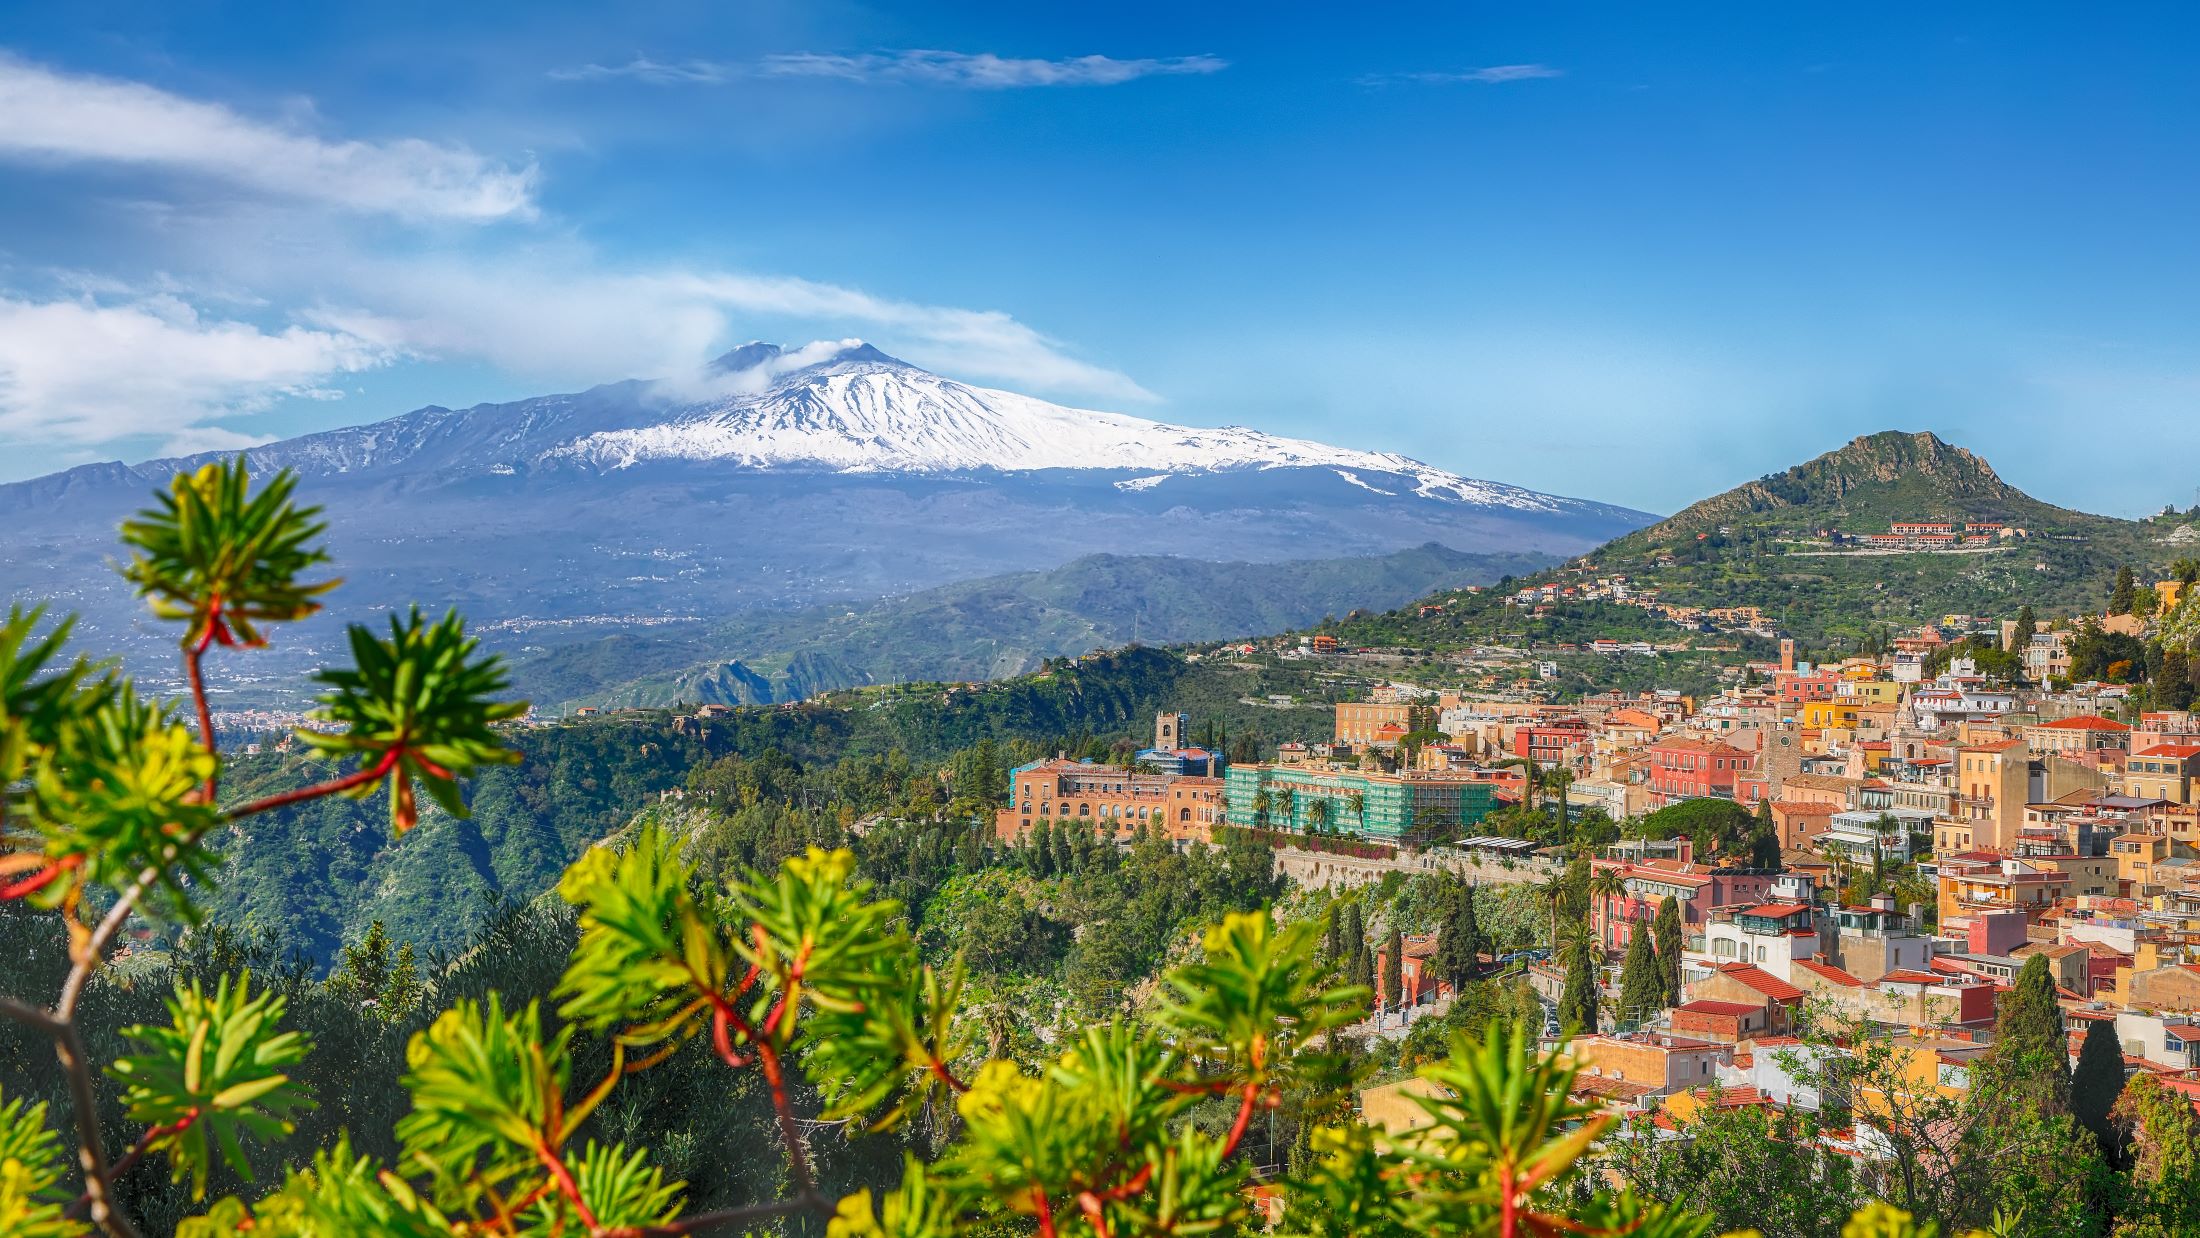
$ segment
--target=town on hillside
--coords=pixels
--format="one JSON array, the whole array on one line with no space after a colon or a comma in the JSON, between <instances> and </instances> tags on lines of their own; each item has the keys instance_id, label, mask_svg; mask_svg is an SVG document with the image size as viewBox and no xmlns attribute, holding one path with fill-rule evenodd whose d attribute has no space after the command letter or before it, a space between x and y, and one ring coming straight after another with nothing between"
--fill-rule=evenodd
<instances>
[{"instance_id":1,"label":"town on hillside","mask_svg":"<svg viewBox=\"0 0 2200 1238\"><path fill-rule=\"evenodd\" d=\"M1959 616L1895 636L1881 654L1814 663L1789 639L1717 694L1601 692L1564 700L1393 681L1335 707L1332 736L1239 762L1188 741L1190 717L1163 712L1148 746L1120 764L1054 757L1017 767L994 833L1014 846L1061 831L1195 847L1234 835L1265 840L1300 887L1342 891L1443 871L1479 888L1528 886L1551 912L1544 947L1500 956L1467 946L1468 968L1443 964L1445 927L1376 941L1371 1025L1400 1032L1444 1012L1466 978L1512 978L1544 1006L1546 1039L1583 1066L1577 1086L1595 1105L1664 1133L1731 1106L1818 1108L1827 1057L1873 1056L1940 1097L1960 1096L2024 975L2044 972L2076 1062L2088 1036L2105 1036L2124 1076L2145 1076L2200 1105L2200 714L2192 709L2200 668L2187 645L2200 610L2190 579L2140 583L2125 574L2106 612L2060 618ZM1372 1089L1361 1099L1370 1122L1414 1120L1413 1079ZM1855 1110L1832 1139L1846 1156L1884 1152L1891 1134ZM2102 658L2155 660L2151 674L2100 674Z\"/></svg>"}]
</instances>

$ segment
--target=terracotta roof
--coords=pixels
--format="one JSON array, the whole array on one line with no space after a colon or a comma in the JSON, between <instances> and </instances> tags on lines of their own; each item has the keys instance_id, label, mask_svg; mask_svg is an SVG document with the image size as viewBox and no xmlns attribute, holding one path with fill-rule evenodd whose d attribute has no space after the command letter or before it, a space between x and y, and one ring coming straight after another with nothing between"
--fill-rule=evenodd
<instances>
[{"instance_id":1,"label":"terracotta roof","mask_svg":"<svg viewBox=\"0 0 2200 1238\"><path fill-rule=\"evenodd\" d=\"M2200 755L2200 745L2184 744L2160 744L2132 753L2133 757L2168 757L2182 759Z\"/></svg>"},{"instance_id":2,"label":"terracotta roof","mask_svg":"<svg viewBox=\"0 0 2200 1238\"><path fill-rule=\"evenodd\" d=\"M1742 1003L1721 1001L1713 999L1698 999L1687 1002L1676 1008L1677 1012L1687 1012L1710 1015L1738 1017L1761 1011L1762 1007Z\"/></svg>"},{"instance_id":3,"label":"terracotta roof","mask_svg":"<svg viewBox=\"0 0 2200 1238\"><path fill-rule=\"evenodd\" d=\"M1898 969L1880 976L1880 983L1915 984L1938 984L1944 982L1944 978L1933 973L1909 969Z\"/></svg>"},{"instance_id":4,"label":"terracotta roof","mask_svg":"<svg viewBox=\"0 0 2200 1238\"><path fill-rule=\"evenodd\" d=\"M2128 725L2096 715L2079 715L2037 725L2044 729L2125 732L2131 729Z\"/></svg>"},{"instance_id":5,"label":"terracotta roof","mask_svg":"<svg viewBox=\"0 0 2200 1238\"><path fill-rule=\"evenodd\" d=\"M2004 752L2024 746L2026 741L2020 738L2014 738L2001 741L1969 745L1964 746L1961 751L1997 753Z\"/></svg>"},{"instance_id":6,"label":"terracotta roof","mask_svg":"<svg viewBox=\"0 0 2200 1238\"><path fill-rule=\"evenodd\" d=\"M1719 966L1718 973L1774 1000L1785 1002L1799 1000L1807 995L1805 991L1767 971L1752 964L1730 963Z\"/></svg>"},{"instance_id":7,"label":"terracotta roof","mask_svg":"<svg viewBox=\"0 0 2200 1238\"><path fill-rule=\"evenodd\" d=\"M1783 786L1823 790L1835 790L1844 791L1866 785L1865 780L1833 775L1799 773L1787 777L1782 781Z\"/></svg>"},{"instance_id":8,"label":"terracotta roof","mask_svg":"<svg viewBox=\"0 0 2200 1238\"><path fill-rule=\"evenodd\" d=\"M1613 1100L1634 1101L1657 1090L1650 1085L1634 1083L1617 1077L1590 1075L1576 1075L1571 1091Z\"/></svg>"},{"instance_id":9,"label":"terracotta roof","mask_svg":"<svg viewBox=\"0 0 2200 1238\"><path fill-rule=\"evenodd\" d=\"M1754 1086L1736 1086L1738 1087L1692 1089L1691 1093L1717 1109L1728 1109L1772 1105L1773 1101Z\"/></svg>"},{"instance_id":10,"label":"terracotta roof","mask_svg":"<svg viewBox=\"0 0 2200 1238\"><path fill-rule=\"evenodd\" d=\"M1793 963L1794 967L1804 969L1810 974L1837 985L1845 987L1864 987L1863 981L1839 968L1806 960L1797 959Z\"/></svg>"},{"instance_id":11,"label":"terracotta roof","mask_svg":"<svg viewBox=\"0 0 2200 1238\"><path fill-rule=\"evenodd\" d=\"M1758 916L1768 918L1785 918L1811 909L1807 905L1796 903L1769 903L1742 909L1738 914Z\"/></svg>"}]
</instances>

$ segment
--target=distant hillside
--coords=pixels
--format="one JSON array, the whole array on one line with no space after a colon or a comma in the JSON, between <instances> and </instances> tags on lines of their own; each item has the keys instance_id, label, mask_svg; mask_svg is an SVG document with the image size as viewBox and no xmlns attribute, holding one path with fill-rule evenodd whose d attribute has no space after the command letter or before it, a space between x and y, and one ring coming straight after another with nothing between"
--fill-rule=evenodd
<instances>
[{"instance_id":1,"label":"distant hillside","mask_svg":"<svg viewBox=\"0 0 2200 1238\"><path fill-rule=\"evenodd\" d=\"M2097 530L2123 522L2057 507L2035 499L2005 482L1984 459L1929 432L1886 431L1858 438L1834 451L1696 503L1665 520L1615 541L1594 554L1599 561L1654 548L1668 548L1705 533L1741 528L1806 532L1824 528L1852 533L1883 532L1893 521L1943 519L2003 522L2043 533Z\"/></svg>"},{"instance_id":2,"label":"distant hillside","mask_svg":"<svg viewBox=\"0 0 2200 1238\"><path fill-rule=\"evenodd\" d=\"M2159 578L2176 558L2200 555L2200 510L2134 522L2067 509L2034 498L2003 480L1982 456L1925 432L1885 432L1862 437L1802 464L1737 486L1558 568L1529 577L1531 583L1571 583L1624 574L1638 592L1653 588L1662 602L1705 607L1757 606L1774 625L1813 644L1842 645L1880 630L1961 614L2005 615L2028 603L2045 615L2097 610L2104 604L2118 567L2129 565L2143 577ZM1572 641L1592 635L1640 636L1639 623L1622 632L1592 632L1563 613L1533 624L1488 594L1449 598L1445 611L1425 616L1413 607L1351 626L1352 639L1442 648L1509 632ZM1899 520L1999 522L2026 534L1944 551L1875 550L1830 535L1882 533Z\"/></svg>"},{"instance_id":3,"label":"distant hillside","mask_svg":"<svg viewBox=\"0 0 2200 1238\"><path fill-rule=\"evenodd\" d=\"M540 704L764 703L803 699L824 691L894 680L978 681L1033 671L1047 659L1140 641L1162 645L1293 630L1358 609L1384 610L1439 590L1489 582L1550 566L1554 558L1534 553L1469 554L1432 544L1387 555L1257 563L1219 563L1173 556L1096 554L1048 571L1018 572L944 586L863 607L817 607L784 614L747 614L707 630L655 636L623 635L560 647L522 659L517 666L518 689Z\"/></svg>"}]
</instances>

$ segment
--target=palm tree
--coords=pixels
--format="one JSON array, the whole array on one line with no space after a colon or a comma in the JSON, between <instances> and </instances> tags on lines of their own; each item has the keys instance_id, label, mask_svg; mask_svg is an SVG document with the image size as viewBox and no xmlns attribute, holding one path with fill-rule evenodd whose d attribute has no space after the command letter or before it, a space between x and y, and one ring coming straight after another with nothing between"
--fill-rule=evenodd
<instances>
[{"instance_id":1,"label":"palm tree","mask_svg":"<svg viewBox=\"0 0 2200 1238\"><path fill-rule=\"evenodd\" d=\"M1331 821L1332 809L1331 800L1326 797L1317 797L1308 805L1307 814L1309 833L1325 833Z\"/></svg>"},{"instance_id":2,"label":"palm tree","mask_svg":"<svg viewBox=\"0 0 2200 1238\"><path fill-rule=\"evenodd\" d=\"M1256 827L1266 828L1268 815L1272 806L1272 799L1267 789L1261 787L1252 794L1250 805Z\"/></svg>"},{"instance_id":3,"label":"palm tree","mask_svg":"<svg viewBox=\"0 0 2200 1238\"><path fill-rule=\"evenodd\" d=\"M1589 888L1593 903L1602 909L1602 940L1606 950L1612 949L1612 921L1616 911L1611 902L1625 895L1626 879L1616 867L1595 870L1590 877Z\"/></svg>"},{"instance_id":4,"label":"palm tree","mask_svg":"<svg viewBox=\"0 0 2200 1238\"><path fill-rule=\"evenodd\" d=\"M1534 885L1534 891L1537 897L1546 903L1551 916L1551 938L1553 953L1557 952L1559 945L1559 913L1567 897L1567 888L1563 873L1553 873Z\"/></svg>"}]
</instances>

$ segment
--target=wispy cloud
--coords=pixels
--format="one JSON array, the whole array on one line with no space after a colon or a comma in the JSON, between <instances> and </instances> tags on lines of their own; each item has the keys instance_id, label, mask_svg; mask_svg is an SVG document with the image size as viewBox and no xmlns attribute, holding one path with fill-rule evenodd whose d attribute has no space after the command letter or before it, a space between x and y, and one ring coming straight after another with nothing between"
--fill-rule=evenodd
<instances>
[{"instance_id":1,"label":"wispy cloud","mask_svg":"<svg viewBox=\"0 0 2200 1238\"><path fill-rule=\"evenodd\" d=\"M345 331L289 325L270 330L245 321L203 316L200 310L171 293L150 293L133 299L29 300L0 295L0 439L86 444L155 435L166 452L187 452L262 440L211 424L218 417L257 411L284 397L326 395L326 380L384 364L396 356L387 346Z\"/></svg>"},{"instance_id":2,"label":"wispy cloud","mask_svg":"<svg viewBox=\"0 0 2200 1238\"><path fill-rule=\"evenodd\" d=\"M912 83L968 89L1011 89L1037 87L1116 85L1147 77L1214 74L1228 67L1226 59L1205 54L1174 57L1121 59L1100 55L1053 59L1003 57L996 54L910 49L858 54L782 53L744 62L697 60L666 62L639 55L620 65L594 64L552 71L551 77L561 80L631 79L655 85L715 85L746 78L822 78L864 83Z\"/></svg>"},{"instance_id":3,"label":"wispy cloud","mask_svg":"<svg viewBox=\"0 0 2200 1238\"><path fill-rule=\"evenodd\" d=\"M193 100L139 83L58 71L0 52L0 159L51 164L104 163L166 169L261 193L334 205L353 212L478 221L533 215L534 166L513 167L461 147L408 138L385 141L334 141L247 117L223 105Z\"/></svg>"},{"instance_id":4,"label":"wispy cloud","mask_svg":"<svg viewBox=\"0 0 2200 1238\"><path fill-rule=\"evenodd\" d=\"M1007 314L889 298L844 286L794 277L705 270L616 271L582 260L570 261L366 263L345 276L362 310L318 310L309 322L395 353L483 360L513 373L590 382L629 376L658 377L677 384L687 381L725 340L766 323L791 323L864 334L892 352L955 377L1001 382L1020 389L1114 401L1148 402L1157 398L1125 374L1075 357L1064 344Z\"/></svg>"},{"instance_id":5,"label":"wispy cloud","mask_svg":"<svg viewBox=\"0 0 2200 1238\"><path fill-rule=\"evenodd\" d=\"M1487 66L1462 70L1370 74L1358 79L1363 86L1382 86L1402 84L1498 84L1563 76L1563 70L1539 63L1524 63Z\"/></svg>"},{"instance_id":6,"label":"wispy cloud","mask_svg":"<svg viewBox=\"0 0 2200 1238\"><path fill-rule=\"evenodd\" d=\"M135 83L61 74L0 54L0 162L98 162L186 172L217 181L227 193L205 194L176 177L139 177L136 191L161 217L139 239L165 272L46 271L34 287L0 269L0 445L179 452L248 444L287 427L257 415L299 399L334 399L366 371L437 359L485 364L526 390L564 389L631 377L692 384L708 357L743 335L863 334L889 351L952 376L1065 398L1127 403L1155 398L1124 373L1078 358L1070 347L1003 311L926 303L798 277L704 266L639 266L608 261L567 229L425 229L420 223L533 216L533 168L515 172L459 148L405 138L376 142L327 140ZM395 217L403 226L361 225L360 213ZM189 212L166 209L193 197Z\"/></svg>"}]
</instances>

